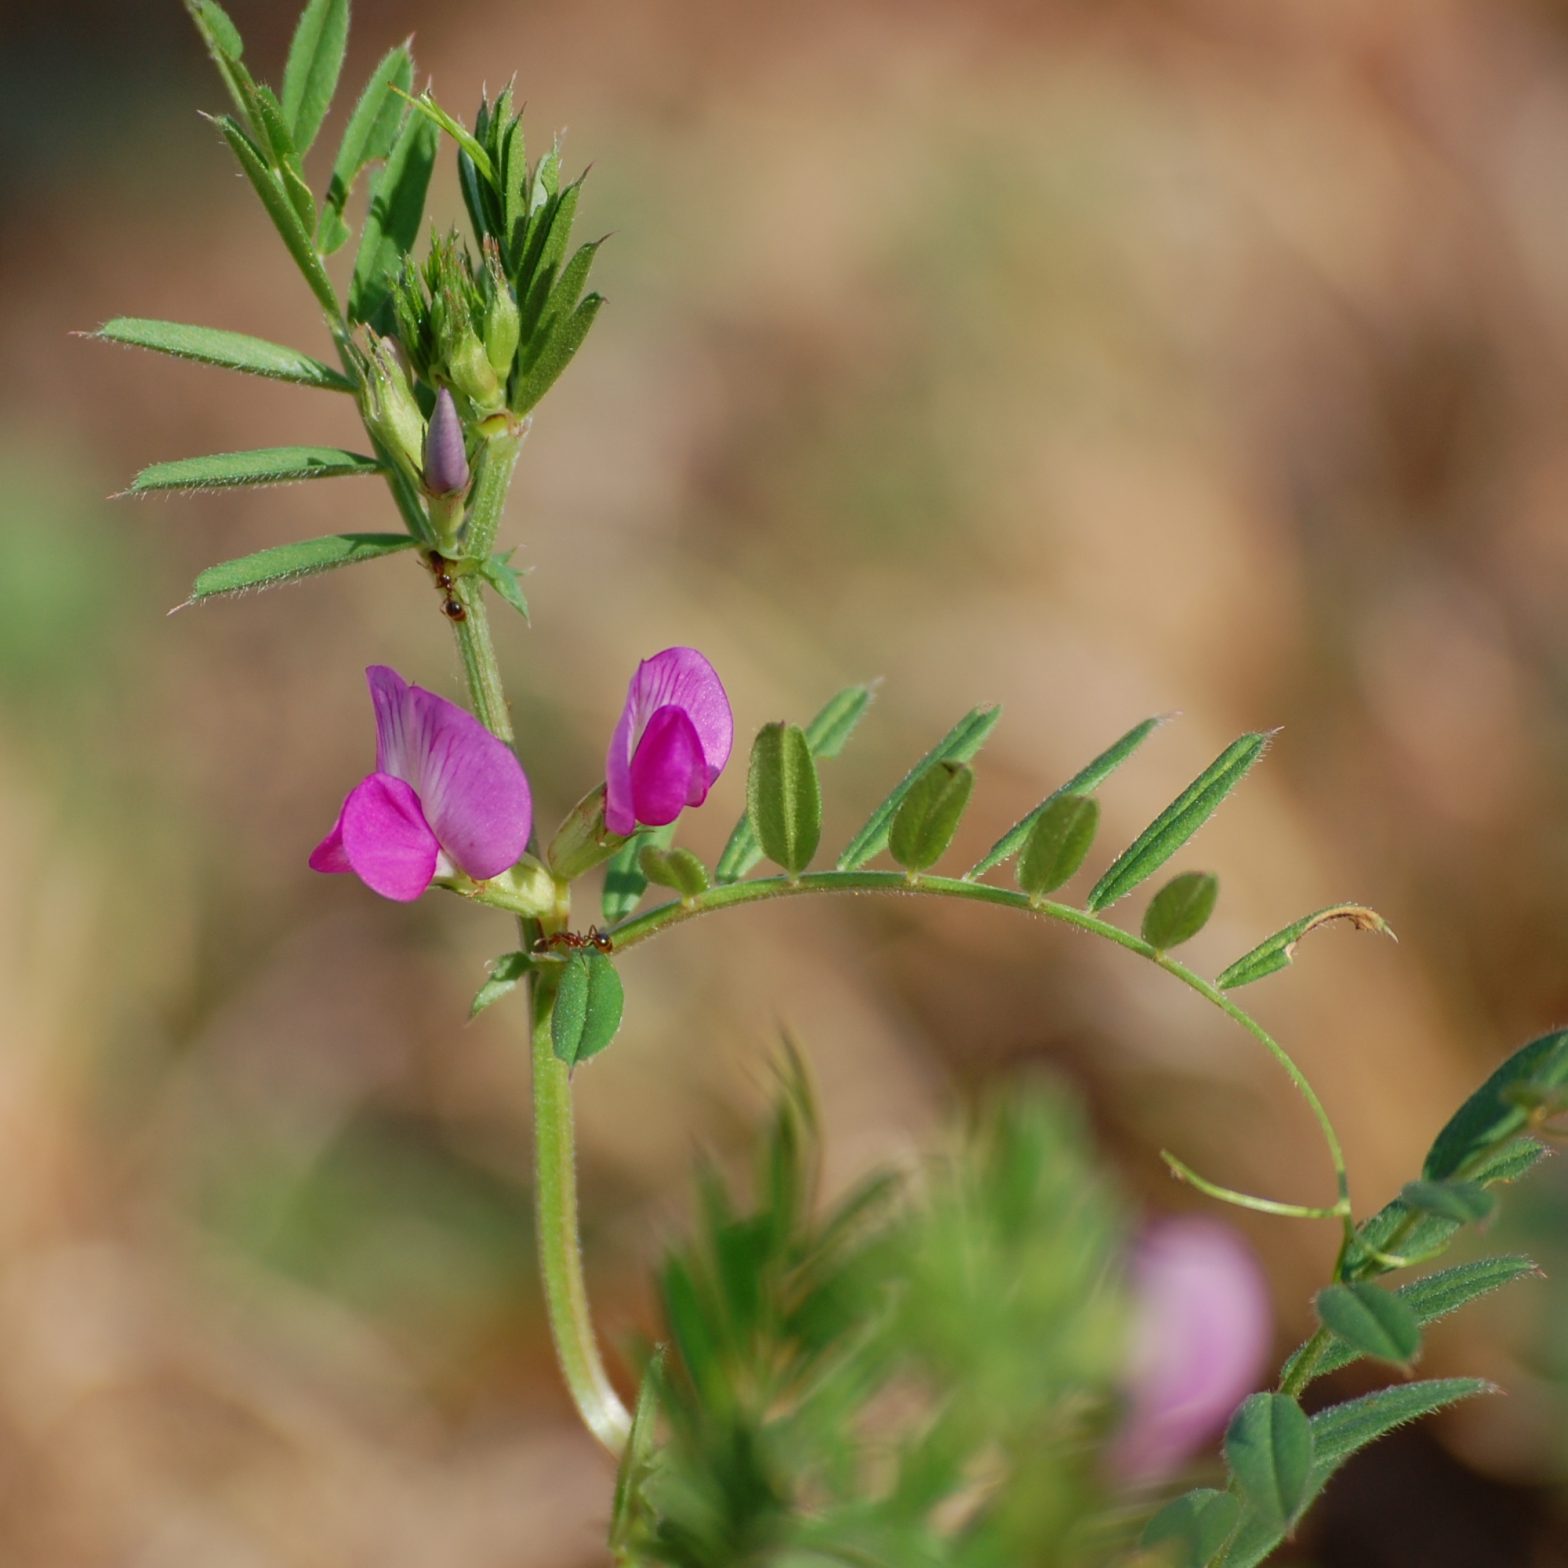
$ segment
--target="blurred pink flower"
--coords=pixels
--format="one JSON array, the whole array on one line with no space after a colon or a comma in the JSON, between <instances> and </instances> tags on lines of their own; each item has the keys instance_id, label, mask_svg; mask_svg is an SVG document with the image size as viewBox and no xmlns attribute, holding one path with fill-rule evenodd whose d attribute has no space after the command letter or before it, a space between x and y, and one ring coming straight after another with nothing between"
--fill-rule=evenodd
<instances>
[{"instance_id":1,"label":"blurred pink flower","mask_svg":"<svg viewBox=\"0 0 1568 1568\"><path fill-rule=\"evenodd\" d=\"M638 824L657 826L673 822L685 807L701 805L729 758L733 737L732 713L725 690L710 662L695 649L674 646L641 662L629 685L626 703L611 738L606 763L605 824L613 834L629 835Z\"/></svg>"},{"instance_id":2,"label":"blurred pink flower","mask_svg":"<svg viewBox=\"0 0 1568 1568\"><path fill-rule=\"evenodd\" d=\"M349 793L332 830L310 855L309 866L323 873L353 872L376 893L402 902L417 898L436 876L459 870L480 881L511 868L524 852L531 829L531 795L524 772L514 753L464 709L403 679L387 666L372 666L366 671L374 704L377 739L375 770Z\"/></svg>"},{"instance_id":3,"label":"blurred pink flower","mask_svg":"<svg viewBox=\"0 0 1568 1568\"><path fill-rule=\"evenodd\" d=\"M1152 1483L1171 1475L1200 1446L1219 1433L1241 1400L1255 1389L1271 1345L1271 1311L1266 1285L1256 1258L1237 1231L1217 1221L1193 1216L1161 1220L1148 1227L1137 1244L1131 1270L1134 1328L1126 1417L1110 1453L1114 1470L1125 1482Z\"/></svg>"}]
</instances>

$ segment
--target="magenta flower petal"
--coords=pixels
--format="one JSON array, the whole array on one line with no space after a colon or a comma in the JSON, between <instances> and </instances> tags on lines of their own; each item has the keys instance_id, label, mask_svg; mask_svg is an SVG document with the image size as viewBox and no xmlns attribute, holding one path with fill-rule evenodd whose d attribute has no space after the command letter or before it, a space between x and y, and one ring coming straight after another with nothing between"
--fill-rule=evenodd
<instances>
[{"instance_id":1,"label":"magenta flower petal","mask_svg":"<svg viewBox=\"0 0 1568 1568\"><path fill-rule=\"evenodd\" d=\"M695 726L684 710L672 705L659 709L649 721L630 765L630 785L635 820L650 826L660 826L674 821L687 805L700 805L707 795L708 783L704 756Z\"/></svg>"},{"instance_id":2,"label":"magenta flower petal","mask_svg":"<svg viewBox=\"0 0 1568 1568\"><path fill-rule=\"evenodd\" d=\"M435 694L408 683L387 666L373 666L367 672L376 714L378 770L410 784L441 848L458 868L479 881L496 875L512 866L523 854L531 829L531 795L526 778L514 752L465 710Z\"/></svg>"},{"instance_id":3,"label":"magenta flower petal","mask_svg":"<svg viewBox=\"0 0 1568 1568\"><path fill-rule=\"evenodd\" d=\"M411 901L425 891L435 874L439 853L438 841L424 818L417 795L407 783L388 774L375 773L362 780L346 798L336 826L311 857L311 867L320 871L353 871L374 891L393 900Z\"/></svg>"},{"instance_id":4,"label":"magenta flower petal","mask_svg":"<svg viewBox=\"0 0 1568 1568\"><path fill-rule=\"evenodd\" d=\"M674 646L641 662L629 685L626 702L611 739L606 761L606 826L616 834L630 834L639 821L655 826L673 820L683 805L699 805L726 764L733 744L733 718L725 689L709 661L696 649ZM638 804L639 779L652 792L648 798L662 811L675 787L675 775L694 737L698 758L689 765L682 802L666 817L645 817ZM648 759L637 766L643 745L651 747ZM686 721L684 727L667 715L671 709Z\"/></svg>"},{"instance_id":5,"label":"magenta flower petal","mask_svg":"<svg viewBox=\"0 0 1568 1568\"><path fill-rule=\"evenodd\" d=\"M1236 1231L1214 1220L1176 1217L1152 1225L1138 1244L1130 1277L1137 1311L1126 1421L1112 1448L1112 1466L1125 1481L1148 1484L1172 1474L1196 1448L1218 1434L1241 1400L1255 1388L1271 1344L1271 1312L1265 1282L1254 1255Z\"/></svg>"}]
</instances>

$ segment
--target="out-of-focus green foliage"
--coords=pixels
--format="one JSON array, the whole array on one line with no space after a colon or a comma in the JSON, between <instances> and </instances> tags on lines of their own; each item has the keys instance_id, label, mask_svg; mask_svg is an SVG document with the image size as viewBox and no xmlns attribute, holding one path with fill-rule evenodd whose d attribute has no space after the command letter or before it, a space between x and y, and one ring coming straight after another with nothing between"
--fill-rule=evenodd
<instances>
[{"instance_id":1,"label":"out-of-focus green foliage","mask_svg":"<svg viewBox=\"0 0 1568 1568\"><path fill-rule=\"evenodd\" d=\"M830 1563L1008 1568L1023 1561L1102 1561L1106 1541L1093 1435L1103 1427L1123 1361L1125 1327L1116 1272L1120 1226L1117 1206L1094 1166L1077 1115L1059 1093L1038 1087L990 1104L969 1123L951 1151L915 1178L873 1177L821 1213L816 1202L816 1119L800 1065L787 1067L747 1202L707 1166L699 1173L699 1231L664 1262L660 1287L666 1348L648 1369L663 1436L625 1474L615 1534L623 1563L703 1568Z\"/></svg>"}]
</instances>

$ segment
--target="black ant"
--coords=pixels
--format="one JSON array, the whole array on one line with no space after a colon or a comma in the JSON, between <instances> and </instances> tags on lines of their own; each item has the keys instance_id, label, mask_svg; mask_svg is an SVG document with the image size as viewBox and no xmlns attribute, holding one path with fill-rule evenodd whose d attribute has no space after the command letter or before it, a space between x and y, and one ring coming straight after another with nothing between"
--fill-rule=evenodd
<instances>
[{"instance_id":1,"label":"black ant","mask_svg":"<svg viewBox=\"0 0 1568 1568\"><path fill-rule=\"evenodd\" d=\"M453 622L464 622L467 617L466 609L454 594L455 581L445 558L436 549L426 552L427 563L439 591L445 595L441 610Z\"/></svg>"},{"instance_id":2,"label":"black ant","mask_svg":"<svg viewBox=\"0 0 1568 1568\"><path fill-rule=\"evenodd\" d=\"M573 951L593 948L602 953L607 954L613 951L613 942L608 933L601 932L596 925L591 925L585 935L569 931L554 932L542 936L536 944L536 950L559 948Z\"/></svg>"}]
</instances>

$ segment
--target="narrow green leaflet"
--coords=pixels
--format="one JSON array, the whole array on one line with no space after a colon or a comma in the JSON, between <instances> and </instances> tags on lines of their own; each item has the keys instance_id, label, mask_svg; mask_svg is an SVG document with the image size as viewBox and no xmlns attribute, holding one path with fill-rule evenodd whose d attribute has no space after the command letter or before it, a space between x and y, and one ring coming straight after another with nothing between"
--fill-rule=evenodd
<instances>
[{"instance_id":1,"label":"narrow green leaflet","mask_svg":"<svg viewBox=\"0 0 1568 1568\"><path fill-rule=\"evenodd\" d=\"M640 855L643 847L665 848L673 841L677 824L670 824L643 830L627 839L606 864L602 898L602 912L607 925L613 927L630 916L646 892L648 880L641 868Z\"/></svg>"},{"instance_id":2,"label":"narrow green leaflet","mask_svg":"<svg viewBox=\"0 0 1568 1568\"><path fill-rule=\"evenodd\" d=\"M332 254L350 237L342 215L357 178L366 166L387 157L394 146L406 108L398 92L407 92L412 83L414 61L406 45L388 51L371 75L348 121L333 167L317 236L322 253Z\"/></svg>"},{"instance_id":3,"label":"narrow green leaflet","mask_svg":"<svg viewBox=\"0 0 1568 1568\"><path fill-rule=\"evenodd\" d=\"M1145 720L1135 726L1010 828L975 865L965 873L965 880L974 880L1020 852L1036 822L1059 799L1068 795L1088 795L1137 750L1149 735L1166 721L1166 715Z\"/></svg>"},{"instance_id":4,"label":"narrow green leaflet","mask_svg":"<svg viewBox=\"0 0 1568 1568\"><path fill-rule=\"evenodd\" d=\"M302 542L280 545L205 569L196 579L188 604L196 604L211 598L267 588L343 567L405 551L415 546L417 542L405 534L337 534Z\"/></svg>"},{"instance_id":5,"label":"narrow green leaflet","mask_svg":"<svg viewBox=\"0 0 1568 1568\"><path fill-rule=\"evenodd\" d=\"M504 553L492 554L479 568L481 574L503 599L522 616L526 623L529 619L529 611L518 571L510 565L510 557L513 552L509 550Z\"/></svg>"},{"instance_id":6,"label":"narrow green leaflet","mask_svg":"<svg viewBox=\"0 0 1568 1568\"><path fill-rule=\"evenodd\" d=\"M1450 1378L1422 1381L1389 1388L1322 1410L1311 1421L1314 1443L1314 1491L1348 1459L1375 1440L1402 1425L1471 1396L1498 1392L1496 1386L1480 1378Z\"/></svg>"},{"instance_id":7,"label":"narrow green leaflet","mask_svg":"<svg viewBox=\"0 0 1568 1568\"><path fill-rule=\"evenodd\" d=\"M1223 1546L1234 1527L1240 1512L1240 1501L1234 1494L1210 1488L1198 1488L1174 1499L1156 1513L1145 1528L1141 1543L1145 1548L1164 1547L1175 1552L1171 1568L1204 1568Z\"/></svg>"},{"instance_id":8,"label":"narrow green leaflet","mask_svg":"<svg viewBox=\"0 0 1568 1568\"><path fill-rule=\"evenodd\" d=\"M1408 1368L1420 1353L1420 1324L1411 1305L1395 1293L1368 1281L1331 1285L1318 1293L1315 1304L1320 1321L1359 1355L1368 1356Z\"/></svg>"},{"instance_id":9,"label":"narrow green leaflet","mask_svg":"<svg viewBox=\"0 0 1568 1568\"><path fill-rule=\"evenodd\" d=\"M233 102L242 115L250 116L253 87L248 74L240 63L243 53L243 41L237 28L216 0L185 0L186 8L203 39Z\"/></svg>"},{"instance_id":10,"label":"narrow green leaflet","mask_svg":"<svg viewBox=\"0 0 1568 1568\"><path fill-rule=\"evenodd\" d=\"M700 859L689 850L680 847L666 849L646 843L640 850L639 865L648 882L675 890L684 899L690 899L707 890L709 883L708 871Z\"/></svg>"},{"instance_id":11,"label":"narrow green leaflet","mask_svg":"<svg viewBox=\"0 0 1568 1568\"><path fill-rule=\"evenodd\" d=\"M1422 1328L1446 1318L1466 1305L1524 1277L1538 1272L1532 1259L1522 1254L1506 1254L1460 1264L1412 1281L1398 1288L1395 1294L1410 1310ZM1313 1362L1312 1377L1322 1377L1358 1360L1363 1352L1336 1336ZM1282 1370L1281 1379L1290 1375L1302 1350L1298 1349Z\"/></svg>"},{"instance_id":12,"label":"narrow green leaflet","mask_svg":"<svg viewBox=\"0 0 1568 1568\"><path fill-rule=\"evenodd\" d=\"M310 0L298 21L285 68L282 98L284 116L300 158L304 156L312 144L329 109L345 57L349 20L349 0Z\"/></svg>"},{"instance_id":13,"label":"narrow green leaflet","mask_svg":"<svg viewBox=\"0 0 1568 1568\"><path fill-rule=\"evenodd\" d=\"M1497 1198L1484 1187L1475 1181L1443 1181L1419 1180L1405 1184L1400 1196L1407 1208L1453 1221L1458 1224L1479 1223L1487 1219L1495 1210Z\"/></svg>"},{"instance_id":14,"label":"narrow green leaflet","mask_svg":"<svg viewBox=\"0 0 1568 1568\"><path fill-rule=\"evenodd\" d=\"M304 225L280 177L269 167L259 150L233 118L225 115L218 123L221 131L255 190L296 265L320 304L335 319L340 313L335 290L315 249L310 232Z\"/></svg>"},{"instance_id":15,"label":"narrow green leaflet","mask_svg":"<svg viewBox=\"0 0 1568 1568\"><path fill-rule=\"evenodd\" d=\"M1411 1383L1383 1390L1321 1411L1310 1420L1314 1460L1304 1501L1310 1503L1345 1462L1389 1431L1461 1400L1483 1393L1496 1392L1495 1386L1479 1379L1457 1378ZM1257 1568L1283 1540L1289 1527L1248 1507L1224 1559L1225 1568Z\"/></svg>"},{"instance_id":16,"label":"narrow green leaflet","mask_svg":"<svg viewBox=\"0 0 1568 1568\"><path fill-rule=\"evenodd\" d=\"M496 183L496 171L487 151L477 138L454 116L440 105L428 89L416 96L408 99L411 109L431 122L433 126L449 135L487 183L493 187Z\"/></svg>"},{"instance_id":17,"label":"narrow green leaflet","mask_svg":"<svg viewBox=\"0 0 1568 1568\"><path fill-rule=\"evenodd\" d=\"M1001 716L1001 707L997 705L973 708L917 763L878 807L839 858L836 868L842 871L859 869L886 848L893 818L906 795L928 767L937 762L970 762L975 756Z\"/></svg>"},{"instance_id":18,"label":"narrow green leaflet","mask_svg":"<svg viewBox=\"0 0 1568 1568\"><path fill-rule=\"evenodd\" d=\"M1174 877L1157 892L1146 910L1142 924L1142 934L1145 940L1158 950L1166 951L1191 939L1205 926L1215 907L1218 891L1218 879L1210 873L1188 872Z\"/></svg>"},{"instance_id":19,"label":"narrow green leaflet","mask_svg":"<svg viewBox=\"0 0 1568 1568\"><path fill-rule=\"evenodd\" d=\"M307 235L313 232L316 224L316 212L314 195L305 180L299 157L281 105L269 87L260 84L255 88L253 101L255 121L263 140L262 150Z\"/></svg>"},{"instance_id":20,"label":"narrow green leaflet","mask_svg":"<svg viewBox=\"0 0 1568 1568\"><path fill-rule=\"evenodd\" d=\"M408 114L385 164L373 182L369 210L362 232L349 294L349 316L352 321L376 324L388 302L391 288L404 255L412 248L418 237L439 139L437 128L424 116Z\"/></svg>"},{"instance_id":21,"label":"narrow green leaflet","mask_svg":"<svg viewBox=\"0 0 1568 1568\"><path fill-rule=\"evenodd\" d=\"M574 952L564 966L551 1018L551 1036L554 1055L570 1068L593 1057L609 1045L620 1025L624 1002L622 984L611 960L596 950Z\"/></svg>"},{"instance_id":22,"label":"narrow green leaflet","mask_svg":"<svg viewBox=\"0 0 1568 1568\"><path fill-rule=\"evenodd\" d=\"M554 327L533 363L518 379L511 403L514 413L523 414L535 407L553 385L583 342L604 300L598 293L588 294L571 314Z\"/></svg>"},{"instance_id":23,"label":"narrow green leaflet","mask_svg":"<svg viewBox=\"0 0 1568 1568\"><path fill-rule=\"evenodd\" d=\"M1530 1122L1530 1109L1513 1101L1511 1091L1528 1084L1544 1089L1560 1089L1568 1084L1568 1030L1560 1030L1536 1039L1510 1056L1462 1106L1436 1139L1426 1159L1422 1175L1429 1180L1439 1180L1458 1175L1473 1175L1460 1169L1480 1151L1524 1130Z\"/></svg>"},{"instance_id":24,"label":"narrow green leaflet","mask_svg":"<svg viewBox=\"0 0 1568 1568\"><path fill-rule=\"evenodd\" d=\"M376 473L381 467L374 458L332 448L296 446L214 454L153 464L139 472L125 493L142 494L175 490L196 490L289 483L312 479Z\"/></svg>"},{"instance_id":25,"label":"narrow green leaflet","mask_svg":"<svg viewBox=\"0 0 1568 1568\"><path fill-rule=\"evenodd\" d=\"M798 876L809 864L820 840L822 813L820 786L814 761L804 731L798 726L775 723L764 726L753 743L747 785L747 814L763 853L792 876Z\"/></svg>"},{"instance_id":26,"label":"narrow green leaflet","mask_svg":"<svg viewBox=\"0 0 1568 1568\"><path fill-rule=\"evenodd\" d=\"M1271 733L1255 732L1243 736L1231 744L1123 851L1092 890L1086 906L1091 913L1118 901L1155 872L1197 832L1261 757Z\"/></svg>"},{"instance_id":27,"label":"narrow green leaflet","mask_svg":"<svg viewBox=\"0 0 1568 1568\"><path fill-rule=\"evenodd\" d=\"M492 964L490 975L472 1000L469 1017L473 1018L512 991L534 966L532 956L522 951L512 951L499 956Z\"/></svg>"},{"instance_id":28,"label":"narrow green leaflet","mask_svg":"<svg viewBox=\"0 0 1568 1568\"><path fill-rule=\"evenodd\" d=\"M1306 1501L1314 1454L1313 1433L1307 1417L1296 1400L1278 1393L1260 1393L1249 1397L1231 1420L1224 1439L1225 1458L1250 1508L1256 1515L1285 1531Z\"/></svg>"},{"instance_id":29,"label":"narrow green leaflet","mask_svg":"<svg viewBox=\"0 0 1568 1568\"><path fill-rule=\"evenodd\" d=\"M838 756L872 700L872 687L862 684L845 688L834 695L805 728L806 741L817 762ZM714 878L719 883L733 882L748 873L761 858L762 853L748 816L743 815L736 825L715 867Z\"/></svg>"},{"instance_id":30,"label":"narrow green leaflet","mask_svg":"<svg viewBox=\"0 0 1568 1568\"><path fill-rule=\"evenodd\" d=\"M93 336L101 340L133 346L205 364L312 387L353 392L354 384L339 372L299 351L235 332L144 318L117 317L104 324Z\"/></svg>"},{"instance_id":31,"label":"narrow green leaflet","mask_svg":"<svg viewBox=\"0 0 1568 1568\"><path fill-rule=\"evenodd\" d=\"M1296 947L1303 937L1320 926L1339 920L1349 920L1357 930L1378 932L1397 940L1387 922L1374 910L1358 904L1346 903L1326 907L1287 925L1227 967L1214 982L1219 989L1228 990L1252 983L1286 967L1292 962Z\"/></svg>"},{"instance_id":32,"label":"narrow green leaflet","mask_svg":"<svg viewBox=\"0 0 1568 1568\"><path fill-rule=\"evenodd\" d=\"M1058 793L1036 812L1019 854L1016 872L1019 888L1033 900L1041 899L1067 882L1079 870L1092 844L1099 817L1099 803L1089 796L1072 793Z\"/></svg>"}]
</instances>

